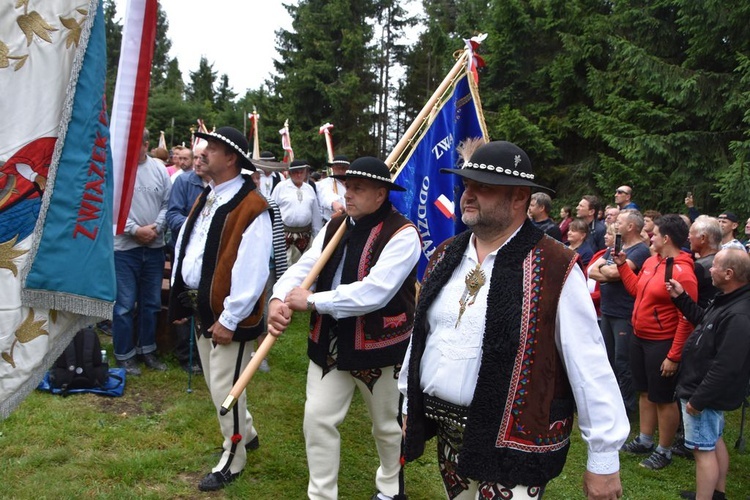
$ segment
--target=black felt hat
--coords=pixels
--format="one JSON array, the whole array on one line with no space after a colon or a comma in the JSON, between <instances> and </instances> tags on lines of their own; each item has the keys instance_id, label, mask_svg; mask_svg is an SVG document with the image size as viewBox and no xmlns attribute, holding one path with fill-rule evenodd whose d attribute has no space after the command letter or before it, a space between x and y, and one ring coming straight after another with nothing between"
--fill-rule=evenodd
<instances>
[{"instance_id":1,"label":"black felt hat","mask_svg":"<svg viewBox=\"0 0 750 500\"><path fill-rule=\"evenodd\" d=\"M255 167L251 161L248 152L248 144L247 140L241 132L233 127L226 126L209 133L196 132L194 136L207 140L213 140L221 142L227 145L237 153L240 160L240 167L255 171Z\"/></svg>"},{"instance_id":2,"label":"black felt hat","mask_svg":"<svg viewBox=\"0 0 750 500\"><path fill-rule=\"evenodd\" d=\"M297 160L293 160L289 166L289 171L296 170L307 168L310 169L312 168L308 161L303 159L295 159Z\"/></svg>"},{"instance_id":3,"label":"black felt hat","mask_svg":"<svg viewBox=\"0 0 750 500\"><path fill-rule=\"evenodd\" d=\"M286 170L289 166L289 162L281 162L277 161L276 156L272 152L268 151L261 151L259 159L252 159L252 163L257 167L275 171L281 171Z\"/></svg>"},{"instance_id":4,"label":"black felt hat","mask_svg":"<svg viewBox=\"0 0 750 500\"><path fill-rule=\"evenodd\" d=\"M362 178L376 180L386 184L387 189L398 191L405 191L406 189L401 186L395 184L391 181L390 172L385 162L377 158L371 157L360 157L353 161L350 165L345 174L331 176L331 177L342 180L350 178Z\"/></svg>"},{"instance_id":5,"label":"black felt hat","mask_svg":"<svg viewBox=\"0 0 750 500\"><path fill-rule=\"evenodd\" d=\"M534 182L534 176L530 160L525 152L515 144L505 141L493 141L479 147L461 169L452 169L446 168L440 169L440 173L450 173L482 183L492 185L527 186L538 188L553 192L553 190Z\"/></svg>"},{"instance_id":6,"label":"black felt hat","mask_svg":"<svg viewBox=\"0 0 750 500\"><path fill-rule=\"evenodd\" d=\"M345 155L335 155L333 159L333 161L329 162L328 165L333 166L344 166L348 167L350 166L350 162L347 156Z\"/></svg>"}]
</instances>

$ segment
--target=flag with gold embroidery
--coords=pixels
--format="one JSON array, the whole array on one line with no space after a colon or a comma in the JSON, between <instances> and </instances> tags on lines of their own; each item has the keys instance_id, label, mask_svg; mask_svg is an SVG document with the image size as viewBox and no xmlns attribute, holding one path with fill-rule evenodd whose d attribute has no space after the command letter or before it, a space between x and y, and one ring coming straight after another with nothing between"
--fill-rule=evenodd
<instances>
[{"instance_id":1,"label":"flag with gold embroidery","mask_svg":"<svg viewBox=\"0 0 750 500\"><path fill-rule=\"evenodd\" d=\"M5 94L0 104L0 222L0 418L4 418L37 386L48 367L65 348L76 331L96 318L110 317L115 295L113 252L111 159L108 122L104 93L106 66L104 16L100 0L0 0L0 86Z\"/></svg>"}]
</instances>

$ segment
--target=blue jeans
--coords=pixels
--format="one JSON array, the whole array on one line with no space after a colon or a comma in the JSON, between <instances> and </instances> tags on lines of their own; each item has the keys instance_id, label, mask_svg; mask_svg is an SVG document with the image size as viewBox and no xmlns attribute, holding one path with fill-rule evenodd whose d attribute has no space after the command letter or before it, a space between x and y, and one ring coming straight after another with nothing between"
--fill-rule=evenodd
<instances>
[{"instance_id":1,"label":"blue jeans","mask_svg":"<svg viewBox=\"0 0 750 500\"><path fill-rule=\"evenodd\" d=\"M116 301L114 306L112 334L115 358L119 361L128 360L138 354L147 354L156 351L155 334L158 315L161 309L161 289L165 259L163 248L138 247L124 251L115 251L115 264L117 287ZM134 319L137 315L137 330Z\"/></svg>"}]
</instances>

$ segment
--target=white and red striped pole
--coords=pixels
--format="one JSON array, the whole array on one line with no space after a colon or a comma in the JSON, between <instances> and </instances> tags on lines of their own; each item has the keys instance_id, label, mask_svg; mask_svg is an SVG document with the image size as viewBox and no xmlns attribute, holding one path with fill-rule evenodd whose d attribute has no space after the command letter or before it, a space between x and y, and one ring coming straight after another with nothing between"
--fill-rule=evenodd
<instances>
[{"instance_id":1,"label":"white and red striped pole","mask_svg":"<svg viewBox=\"0 0 750 500\"><path fill-rule=\"evenodd\" d=\"M319 128L319 134L323 134L325 138L328 160L329 163L333 163L334 155L332 142L331 131L334 127L332 123L326 123Z\"/></svg>"}]
</instances>

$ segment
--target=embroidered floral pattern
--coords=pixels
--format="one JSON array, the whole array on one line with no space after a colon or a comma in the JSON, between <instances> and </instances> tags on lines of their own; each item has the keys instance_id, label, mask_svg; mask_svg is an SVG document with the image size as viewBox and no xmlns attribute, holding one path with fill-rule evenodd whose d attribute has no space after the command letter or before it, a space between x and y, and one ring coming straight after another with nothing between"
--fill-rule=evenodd
<instances>
[{"instance_id":1,"label":"embroidered floral pattern","mask_svg":"<svg viewBox=\"0 0 750 500\"><path fill-rule=\"evenodd\" d=\"M567 444L572 426L572 421L566 419L553 422L549 427L549 432L540 435L526 428L523 417L524 409L528 403L528 386L535 358L539 332L539 301L543 290L541 277L544 260L542 248L537 248L524 260L524 303L522 307L522 327L518 351L516 355L516 365L510 385L516 389L509 391L503 422L495 445L510 447L526 451L558 450ZM507 434L503 436L502 429L506 430Z\"/></svg>"},{"instance_id":2,"label":"embroidered floral pattern","mask_svg":"<svg viewBox=\"0 0 750 500\"><path fill-rule=\"evenodd\" d=\"M353 377L363 382L367 386L372 394L374 386L377 381L382 375L382 370L379 368L372 368L374 369L356 370L350 372Z\"/></svg>"},{"instance_id":3,"label":"embroidered floral pattern","mask_svg":"<svg viewBox=\"0 0 750 500\"><path fill-rule=\"evenodd\" d=\"M442 479L449 499L453 499L468 490L470 481L456 472L459 455L458 451L462 446L463 437L461 431L452 424L443 422L438 425L437 432L437 445L438 463ZM509 487L497 482L478 482L477 487L478 493L477 498L492 500L499 500L540 498L544 490L542 487L518 485L514 487Z\"/></svg>"}]
</instances>

